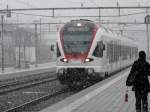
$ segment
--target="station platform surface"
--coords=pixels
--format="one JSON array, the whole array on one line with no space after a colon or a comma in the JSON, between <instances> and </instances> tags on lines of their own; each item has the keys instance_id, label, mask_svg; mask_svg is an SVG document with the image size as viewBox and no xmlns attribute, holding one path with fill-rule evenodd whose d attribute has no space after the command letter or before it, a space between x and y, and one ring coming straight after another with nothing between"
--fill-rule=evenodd
<instances>
[{"instance_id":1,"label":"station platform surface","mask_svg":"<svg viewBox=\"0 0 150 112\"><path fill-rule=\"evenodd\" d=\"M51 62L47 63L39 64L38 65L36 68L35 65L30 65L30 67L25 69L18 69L11 67L7 68L6 67L2 73L2 69L0 69L0 80L11 78L16 77L24 76L36 74L41 73L47 72L51 72L56 71L56 62Z\"/></svg>"},{"instance_id":2,"label":"station platform surface","mask_svg":"<svg viewBox=\"0 0 150 112\"><path fill-rule=\"evenodd\" d=\"M129 95L128 102L125 102L124 100L127 87L125 85L126 77L128 76L130 68L126 70L125 70L102 81L97 84L86 89L70 97L66 98L66 99L51 106L39 112L135 112L135 98L133 90L132 92L130 87L129 89L128 94Z\"/></svg>"}]
</instances>

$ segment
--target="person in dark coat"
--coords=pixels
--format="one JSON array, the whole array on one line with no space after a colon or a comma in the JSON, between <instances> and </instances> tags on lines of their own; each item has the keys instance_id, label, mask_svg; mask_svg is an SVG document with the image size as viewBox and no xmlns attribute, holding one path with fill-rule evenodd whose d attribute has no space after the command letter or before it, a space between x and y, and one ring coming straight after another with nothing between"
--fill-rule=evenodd
<instances>
[{"instance_id":1,"label":"person in dark coat","mask_svg":"<svg viewBox=\"0 0 150 112\"><path fill-rule=\"evenodd\" d=\"M136 112L141 112L141 102L142 104L143 112L148 112L148 94L150 86L149 83L148 77L149 73L150 65L146 60L146 53L144 51L140 51L139 53L139 57L138 60L136 60L133 64L129 75L133 75L136 71L137 73L135 77L135 79L132 86L133 86L132 89L134 92L135 90L136 105L135 103L136 108ZM129 76L128 77L126 82L126 86L129 86L128 80Z\"/></svg>"}]
</instances>

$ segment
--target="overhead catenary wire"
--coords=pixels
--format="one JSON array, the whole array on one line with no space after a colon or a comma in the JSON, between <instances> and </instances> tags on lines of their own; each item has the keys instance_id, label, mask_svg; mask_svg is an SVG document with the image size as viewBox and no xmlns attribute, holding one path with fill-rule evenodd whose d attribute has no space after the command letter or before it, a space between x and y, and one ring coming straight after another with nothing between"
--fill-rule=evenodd
<instances>
[{"instance_id":1,"label":"overhead catenary wire","mask_svg":"<svg viewBox=\"0 0 150 112\"><path fill-rule=\"evenodd\" d=\"M23 13L13 12L11 13L22 15L31 16L35 16L48 17L59 17L59 18L63 17L61 18L66 17L99 17L99 15L85 16L73 15L75 16L64 16L58 15L60 16L56 16L50 15L52 16L46 15L33 14L29 13ZM142 12L130 13L122 15L118 15L106 16L100 16L103 17L111 17L109 18L118 17L129 16L143 14L147 12L144 11Z\"/></svg>"},{"instance_id":2,"label":"overhead catenary wire","mask_svg":"<svg viewBox=\"0 0 150 112\"><path fill-rule=\"evenodd\" d=\"M70 17L68 18L73 17L99 17L99 15L92 16L94 15L88 16L82 16L76 15L72 16L68 16L54 15L56 16L51 15L47 15L35 14L23 13L12 11L12 13L17 14L19 14L29 16L38 16L45 17L49 17L62 18L60 17L65 18ZM110 18L114 17L118 17L116 18L120 17L127 16L135 15L147 13L144 11L142 12L130 13L122 15L118 15L104 16L100 16L103 17L112 17ZM55 9L55 8L54 7L54 9ZM57 8L56 7L56 9L57 9ZM59 9L59 8L58 7L58 9Z\"/></svg>"}]
</instances>

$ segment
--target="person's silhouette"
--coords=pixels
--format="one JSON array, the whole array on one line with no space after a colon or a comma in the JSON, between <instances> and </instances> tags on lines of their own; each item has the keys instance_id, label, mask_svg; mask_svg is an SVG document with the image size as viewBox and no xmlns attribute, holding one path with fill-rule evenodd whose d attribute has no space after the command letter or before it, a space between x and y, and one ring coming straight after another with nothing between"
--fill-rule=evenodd
<instances>
[{"instance_id":1,"label":"person's silhouette","mask_svg":"<svg viewBox=\"0 0 150 112\"><path fill-rule=\"evenodd\" d=\"M136 73L137 71L137 75L135 77L134 82L132 86L133 86L132 90L135 91L136 105L135 103L136 108L136 112L141 112L141 102L142 104L143 112L148 112L148 101L147 101L149 89L150 85L149 87L149 82L148 78L150 66L148 62L146 60L146 53L144 51L140 51L139 54L139 56L138 60L136 60L132 66L130 73L130 75L133 75L135 71ZM126 82L127 87L128 86L131 86L128 83L128 81L129 75Z\"/></svg>"}]
</instances>

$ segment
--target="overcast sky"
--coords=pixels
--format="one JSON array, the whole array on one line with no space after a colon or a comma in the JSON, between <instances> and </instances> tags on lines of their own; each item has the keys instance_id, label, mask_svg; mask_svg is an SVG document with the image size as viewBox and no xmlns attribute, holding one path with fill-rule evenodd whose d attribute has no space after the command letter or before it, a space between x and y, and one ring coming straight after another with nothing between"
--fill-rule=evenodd
<instances>
[{"instance_id":1,"label":"overcast sky","mask_svg":"<svg viewBox=\"0 0 150 112\"><path fill-rule=\"evenodd\" d=\"M10 8L21 8L42 7L64 7L77 6L81 6L81 3L85 4L83 5L86 6L116 6L116 2L118 1L121 6L134 6L132 5L136 6L140 4L141 6L145 6L150 5L150 0L0 0L0 4L1 8L5 8L7 4L8 4Z\"/></svg>"}]
</instances>

